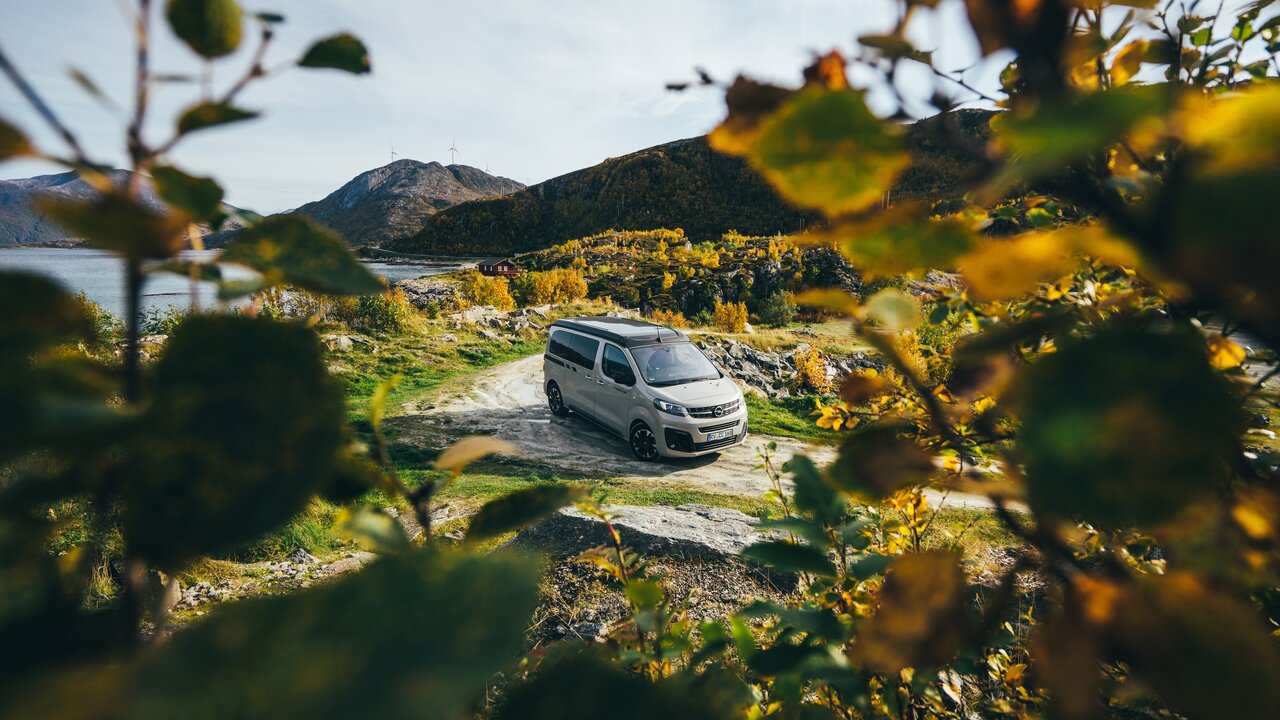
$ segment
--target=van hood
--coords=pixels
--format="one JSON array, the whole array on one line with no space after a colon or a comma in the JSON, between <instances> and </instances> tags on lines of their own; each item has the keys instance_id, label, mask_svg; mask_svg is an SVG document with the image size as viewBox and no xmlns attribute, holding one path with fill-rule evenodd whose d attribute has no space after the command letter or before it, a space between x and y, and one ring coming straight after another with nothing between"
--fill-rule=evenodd
<instances>
[{"instance_id":1,"label":"van hood","mask_svg":"<svg viewBox=\"0 0 1280 720\"><path fill-rule=\"evenodd\" d=\"M735 383L726 377L714 380L709 380L651 389L654 394L662 399L676 404L688 406L714 405L738 399L740 393Z\"/></svg>"}]
</instances>

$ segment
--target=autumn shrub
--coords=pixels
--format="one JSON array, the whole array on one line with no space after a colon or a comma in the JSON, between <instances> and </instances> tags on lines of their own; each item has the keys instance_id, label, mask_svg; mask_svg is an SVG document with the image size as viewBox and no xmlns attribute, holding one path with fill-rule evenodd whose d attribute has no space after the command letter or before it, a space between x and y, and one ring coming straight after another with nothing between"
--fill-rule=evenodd
<instances>
[{"instance_id":1,"label":"autumn shrub","mask_svg":"<svg viewBox=\"0 0 1280 720\"><path fill-rule=\"evenodd\" d=\"M473 305L494 307L499 310L510 310L515 308L516 304L510 292L510 287L508 279L502 276L486 276L473 269L469 269L460 273L458 284L463 297Z\"/></svg>"},{"instance_id":2,"label":"autumn shrub","mask_svg":"<svg viewBox=\"0 0 1280 720\"><path fill-rule=\"evenodd\" d=\"M407 328L415 310L401 288L392 288L384 293L358 296L355 311L349 322L352 327L365 330L373 330L392 333L401 331Z\"/></svg>"},{"instance_id":3,"label":"autumn shrub","mask_svg":"<svg viewBox=\"0 0 1280 720\"><path fill-rule=\"evenodd\" d=\"M799 350L792 354L791 360L795 368L795 374L792 380L792 387L801 392L823 394L830 392L833 387L827 373L827 364L821 352L816 347L810 346Z\"/></svg>"},{"instance_id":4,"label":"autumn shrub","mask_svg":"<svg viewBox=\"0 0 1280 720\"><path fill-rule=\"evenodd\" d=\"M688 328L689 324L682 312L663 309L656 309L650 315L650 320L655 323L668 326L675 328Z\"/></svg>"},{"instance_id":5,"label":"autumn shrub","mask_svg":"<svg viewBox=\"0 0 1280 720\"><path fill-rule=\"evenodd\" d=\"M713 312L713 320L716 327L723 332L734 333L744 332L748 319L748 312L744 302L726 303L716 300Z\"/></svg>"},{"instance_id":6,"label":"autumn shrub","mask_svg":"<svg viewBox=\"0 0 1280 720\"><path fill-rule=\"evenodd\" d=\"M100 304L92 300L83 291L76 294L74 298L82 314L87 318L93 329L93 345L99 348L111 346L119 342L123 337L125 330L123 322L116 316Z\"/></svg>"}]
</instances>

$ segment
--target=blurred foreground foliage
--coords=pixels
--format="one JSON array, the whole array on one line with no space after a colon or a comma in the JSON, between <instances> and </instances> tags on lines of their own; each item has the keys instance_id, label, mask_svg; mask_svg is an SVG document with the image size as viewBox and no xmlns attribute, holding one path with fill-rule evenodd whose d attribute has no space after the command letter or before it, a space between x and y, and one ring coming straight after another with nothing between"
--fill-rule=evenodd
<instances>
[{"instance_id":1,"label":"blurred foreground foliage","mask_svg":"<svg viewBox=\"0 0 1280 720\"><path fill-rule=\"evenodd\" d=\"M968 0L969 19L988 61L1007 63L988 140L975 144L965 197L937 204L885 195L909 168L899 122L923 102L946 111L972 89L963 75L934 69L938 91L927 99L902 97L894 78L900 66L934 66L908 29L933 17L935 1L906 0L891 32L861 37L852 60L897 109L882 119L847 79L848 59L837 51L815 60L797 90L740 78L727 88L728 118L710 137L714 147L746 157L786 198L827 218L802 241L838 246L869 278L955 268L964 282L921 298L891 285L862 301L842 291L809 291L795 300L839 313L888 360L887 370L849 375L817 421L842 433L839 458L825 469L799 456L781 468L762 454L777 511L761 523L770 534L743 556L800 582L789 603L754 602L722 621L693 624L689 598L673 598L595 503L582 503L608 527L610 543L579 558L602 569L623 593L632 612L599 647L560 643L520 656L536 590L536 563L517 554L474 552L478 544L582 498L575 488L543 485L493 501L476 515L462 549L438 547L430 535L432 495L476 458L510 449L491 438L466 438L436 458L445 478L408 490L389 465L381 424L393 379L373 395L361 441L349 426L314 332L303 323L271 319L272 288L291 285L325 297L376 296L385 290L331 234L302 219L254 220L221 257L258 271L252 280L221 281L222 297L261 296L245 314L196 315L177 325L161 358L141 365L139 292L151 271L220 279L217 268L171 260L200 241L190 227L223 222L220 187L164 164L186 134L258 115L235 105L242 88L270 74L262 62L282 17L245 14L234 0L170 0L164 17L193 51L209 60L233 53L254 22L260 45L241 81L184 111L168 141L145 139L152 4L138 2L139 90L127 138L134 176L114 187L2 52L0 66L67 144L64 162L101 186L97 199L46 202L48 215L125 259L129 307L120 329L43 277L7 272L0 280L0 461L7 464L0 500L0 714L16 717L637 717L641 718L1280 717L1280 491L1274 455L1246 444L1249 404L1273 402L1274 352L1242 348L1241 330L1270 348L1280 343L1276 224L1269 201L1280 186L1280 92L1275 85L1280 19L1266 0L1227 15L1184 3ZM341 526L381 558L360 573L292 595L241 602L172 637L165 631L167 585L199 556L232 548L283 524L316 496L344 504L372 487L405 498L425 530L420 548L385 514L345 507ZM924 541L936 515L922 486L984 495L1020 544L1010 567L993 584L973 584L956 544ZM361 73L371 68L362 44L345 33L316 43L297 65ZM92 515L86 541L54 556L48 548L59 526L51 504L80 499ZM12 124L1 122L0 158L42 153ZM956 339L925 362L904 350L909 333ZM101 331L124 336L118 366L85 351ZM138 202L138 173L151 174L168 206L160 212ZM105 545L114 532L123 536L124 561L106 564ZM1018 585L1033 574L1046 584L1028 608ZM113 598L94 594L104 572L121 588Z\"/></svg>"}]
</instances>

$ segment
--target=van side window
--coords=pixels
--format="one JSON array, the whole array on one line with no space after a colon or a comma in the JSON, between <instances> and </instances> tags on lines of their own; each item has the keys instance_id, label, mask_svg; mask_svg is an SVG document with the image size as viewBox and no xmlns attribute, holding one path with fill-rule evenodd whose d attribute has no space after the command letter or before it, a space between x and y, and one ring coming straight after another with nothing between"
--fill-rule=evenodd
<instances>
[{"instance_id":1,"label":"van side window","mask_svg":"<svg viewBox=\"0 0 1280 720\"><path fill-rule=\"evenodd\" d=\"M631 367L622 351L616 346L606 343L601 361L602 372L605 376L622 385L634 385L636 379Z\"/></svg>"},{"instance_id":2,"label":"van side window","mask_svg":"<svg viewBox=\"0 0 1280 720\"><path fill-rule=\"evenodd\" d=\"M590 369L594 367L596 355L600 345L599 341L593 339L583 335L570 334L567 339L571 354L565 358L583 367Z\"/></svg>"},{"instance_id":3,"label":"van side window","mask_svg":"<svg viewBox=\"0 0 1280 720\"><path fill-rule=\"evenodd\" d=\"M556 330L551 332L549 341L548 352L551 354L564 359L573 359L572 351L568 346L566 341L573 336L571 334Z\"/></svg>"}]
</instances>

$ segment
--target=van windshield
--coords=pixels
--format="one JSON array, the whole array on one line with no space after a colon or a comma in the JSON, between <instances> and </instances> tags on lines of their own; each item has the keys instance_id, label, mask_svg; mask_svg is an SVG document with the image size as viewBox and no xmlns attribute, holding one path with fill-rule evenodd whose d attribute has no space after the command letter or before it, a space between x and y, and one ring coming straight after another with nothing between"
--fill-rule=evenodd
<instances>
[{"instance_id":1,"label":"van windshield","mask_svg":"<svg viewBox=\"0 0 1280 720\"><path fill-rule=\"evenodd\" d=\"M697 348L690 343L683 342L631 348L631 353L646 383L654 387L669 386L692 382L717 379L721 376L718 371Z\"/></svg>"}]
</instances>

